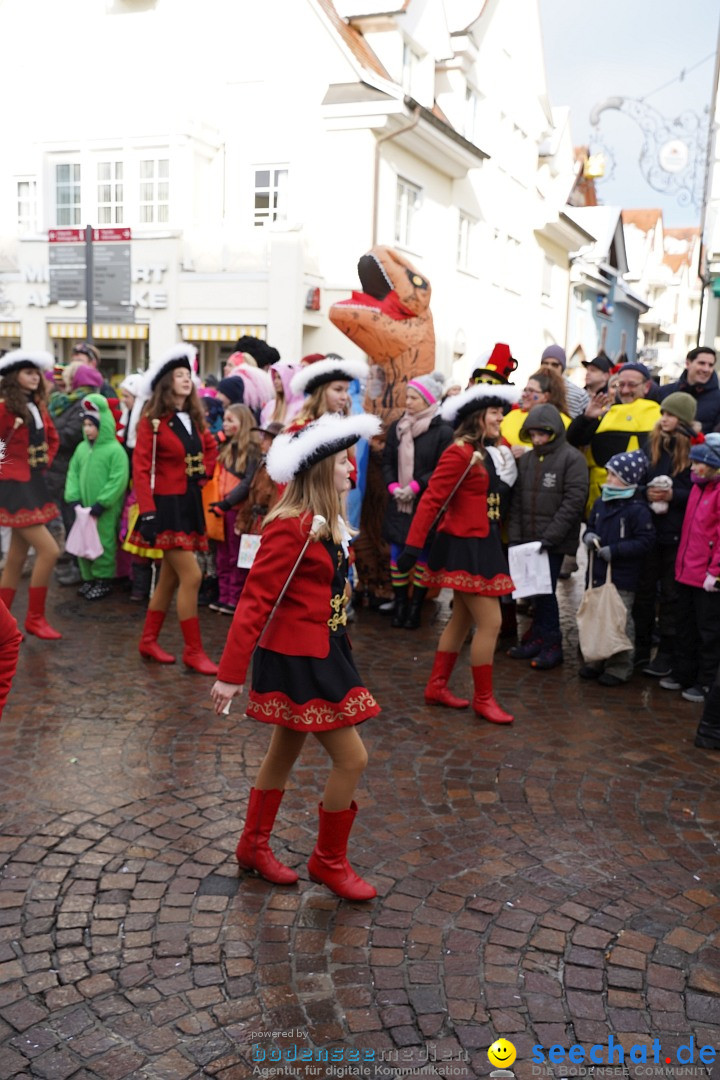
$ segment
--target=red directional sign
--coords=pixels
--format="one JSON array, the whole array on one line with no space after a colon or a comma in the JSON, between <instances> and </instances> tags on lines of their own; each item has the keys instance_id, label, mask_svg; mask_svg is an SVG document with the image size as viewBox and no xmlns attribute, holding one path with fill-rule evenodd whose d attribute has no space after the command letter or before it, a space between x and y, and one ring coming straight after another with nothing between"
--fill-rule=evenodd
<instances>
[{"instance_id":1,"label":"red directional sign","mask_svg":"<svg viewBox=\"0 0 720 1080\"><path fill-rule=\"evenodd\" d=\"M98 228L92 230L92 239L96 242L126 242L131 240L131 228ZM48 229L48 242L53 243L76 243L85 242L86 234L84 229Z\"/></svg>"},{"instance_id":2,"label":"red directional sign","mask_svg":"<svg viewBox=\"0 0 720 1080\"><path fill-rule=\"evenodd\" d=\"M48 241L51 243L73 243L84 242L85 238L85 229L68 229L48 229Z\"/></svg>"},{"instance_id":3,"label":"red directional sign","mask_svg":"<svg viewBox=\"0 0 720 1080\"><path fill-rule=\"evenodd\" d=\"M100 242L108 242L119 241L126 242L131 240L131 228L99 228L93 230L93 241Z\"/></svg>"}]
</instances>

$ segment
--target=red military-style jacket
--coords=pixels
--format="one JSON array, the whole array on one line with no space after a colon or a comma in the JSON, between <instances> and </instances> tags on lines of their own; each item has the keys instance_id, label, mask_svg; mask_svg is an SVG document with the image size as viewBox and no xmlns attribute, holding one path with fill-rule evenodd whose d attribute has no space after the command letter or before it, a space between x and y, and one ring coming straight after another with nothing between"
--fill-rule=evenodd
<instances>
[{"instance_id":1,"label":"red military-style jacket","mask_svg":"<svg viewBox=\"0 0 720 1080\"><path fill-rule=\"evenodd\" d=\"M183 423L174 414L160 420L157 437L154 493L160 495L183 495L187 490L188 477L185 446L180 437L172 428ZM151 421L144 415L138 424L136 445L133 454L133 481L140 514L152 512L156 509L151 488L151 476L153 445L153 431ZM196 475L203 481L213 475L217 454L217 442L207 430L198 434L202 444L202 461L191 463Z\"/></svg>"},{"instance_id":2,"label":"red military-style jacket","mask_svg":"<svg viewBox=\"0 0 720 1080\"><path fill-rule=\"evenodd\" d=\"M261 544L238 603L219 667L218 679L237 685L244 684L251 657L277 599L308 537L312 519L308 513L301 517L273 520L263 531ZM331 587L335 569L327 549L321 541L311 541L261 643L264 648L294 656L326 657L330 649Z\"/></svg>"},{"instance_id":3,"label":"red military-style jacket","mask_svg":"<svg viewBox=\"0 0 720 1080\"><path fill-rule=\"evenodd\" d=\"M29 481L31 477L30 458L30 432L27 424L23 421L16 427L17 415L9 411L4 402L0 402L0 438L5 444L5 457L2 464L2 480ZM55 427L44 406L38 406L44 426L44 449L39 453L43 456L37 462L46 468L52 463L59 446L59 438ZM35 447L36 456L39 448Z\"/></svg>"},{"instance_id":4,"label":"red military-style jacket","mask_svg":"<svg viewBox=\"0 0 720 1080\"><path fill-rule=\"evenodd\" d=\"M488 537L491 517L499 517L499 496L489 493L490 479L488 471L482 464L474 464L452 499L437 526L437 531L460 537ZM472 444L454 443L443 452L417 507L405 545L421 550L424 546L428 535L438 513L466 468L474 451Z\"/></svg>"}]
</instances>

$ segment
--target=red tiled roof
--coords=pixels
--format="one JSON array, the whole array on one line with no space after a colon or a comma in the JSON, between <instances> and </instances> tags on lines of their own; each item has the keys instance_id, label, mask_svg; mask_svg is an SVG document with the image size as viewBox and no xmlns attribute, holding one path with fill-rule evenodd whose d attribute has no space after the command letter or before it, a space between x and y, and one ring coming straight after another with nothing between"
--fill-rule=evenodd
<instances>
[{"instance_id":1,"label":"red tiled roof","mask_svg":"<svg viewBox=\"0 0 720 1080\"><path fill-rule=\"evenodd\" d=\"M678 228L669 228L665 230L665 236L686 241L688 245L687 251L683 253L665 253L663 259L663 263L669 267L674 275L684 265L691 266L693 259L693 241L700 236L700 231L699 227L682 227Z\"/></svg>"},{"instance_id":2,"label":"red tiled roof","mask_svg":"<svg viewBox=\"0 0 720 1080\"><path fill-rule=\"evenodd\" d=\"M653 229L657 223L662 217L662 211L659 209L642 209L638 210L622 210L622 217L623 224L634 225L641 231L646 233Z\"/></svg>"},{"instance_id":3,"label":"red tiled roof","mask_svg":"<svg viewBox=\"0 0 720 1080\"><path fill-rule=\"evenodd\" d=\"M382 78L392 81L391 77L376 55L359 32L342 19L336 10L332 0L315 0L349 49L361 65Z\"/></svg>"}]
</instances>

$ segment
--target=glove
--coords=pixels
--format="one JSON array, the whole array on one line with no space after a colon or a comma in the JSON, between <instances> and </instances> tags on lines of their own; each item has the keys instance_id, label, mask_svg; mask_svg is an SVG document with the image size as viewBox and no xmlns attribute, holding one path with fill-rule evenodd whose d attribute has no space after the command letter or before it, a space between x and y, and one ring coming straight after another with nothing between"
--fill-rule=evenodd
<instances>
[{"instance_id":1,"label":"glove","mask_svg":"<svg viewBox=\"0 0 720 1080\"><path fill-rule=\"evenodd\" d=\"M594 546L596 542L600 543L600 538L598 534L587 529L583 536L582 540L584 545L589 549Z\"/></svg>"},{"instance_id":2,"label":"glove","mask_svg":"<svg viewBox=\"0 0 720 1080\"><path fill-rule=\"evenodd\" d=\"M712 593L717 591L718 578L708 572L703 583L703 587L704 591Z\"/></svg>"},{"instance_id":3,"label":"glove","mask_svg":"<svg viewBox=\"0 0 720 1080\"><path fill-rule=\"evenodd\" d=\"M411 547L405 547L403 551L398 558L396 564L398 571L403 574L409 573L415 565L421 550Z\"/></svg>"},{"instance_id":4,"label":"glove","mask_svg":"<svg viewBox=\"0 0 720 1080\"><path fill-rule=\"evenodd\" d=\"M67 504L74 512L82 505L80 501L72 501Z\"/></svg>"},{"instance_id":5,"label":"glove","mask_svg":"<svg viewBox=\"0 0 720 1080\"><path fill-rule=\"evenodd\" d=\"M149 512L140 515L137 522L137 529L143 539L149 544L154 543L157 535L157 524L155 512Z\"/></svg>"},{"instance_id":6,"label":"glove","mask_svg":"<svg viewBox=\"0 0 720 1080\"><path fill-rule=\"evenodd\" d=\"M99 518L103 513L105 509L103 505L99 503L95 503L90 509L90 514L95 518Z\"/></svg>"},{"instance_id":7,"label":"glove","mask_svg":"<svg viewBox=\"0 0 720 1080\"><path fill-rule=\"evenodd\" d=\"M208 508L213 515L220 517L223 513L231 508L229 504L226 500L210 503Z\"/></svg>"},{"instance_id":8,"label":"glove","mask_svg":"<svg viewBox=\"0 0 720 1080\"><path fill-rule=\"evenodd\" d=\"M552 545L546 541L542 540L544 541L540 541L540 545L539 550L541 552L547 552L551 549Z\"/></svg>"},{"instance_id":9,"label":"glove","mask_svg":"<svg viewBox=\"0 0 720 1080\"><path fill-rule=\"evenodd\" d=\"M611 558L611 548L608 546L604 546L599 548L598 552L598 556L606 562L610 564Z\"/></svg>"}]
</instances>

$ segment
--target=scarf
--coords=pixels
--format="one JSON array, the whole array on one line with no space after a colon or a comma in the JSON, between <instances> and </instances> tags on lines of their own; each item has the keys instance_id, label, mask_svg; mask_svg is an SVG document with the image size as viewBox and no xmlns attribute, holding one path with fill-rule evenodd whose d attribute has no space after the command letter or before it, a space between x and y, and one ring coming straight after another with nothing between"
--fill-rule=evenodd
<instances>
[{"instance_id":1,"label":"scarf","mask_svg":"<svg viewBox=\"0 0 720 1080\"><path fill-rule=\"evenodd\" d=\"M601 487L601 497L603 501L610 501L630 499L636 493L637 485L633 485L622 489L604 483Z\"/></svg>"},{"instance_id":2,"label":"scarf","mask_svg":"<svg viewBox=\"0 0 720 1080\"><path fill-rule=\"evenodd\" d=\"M427 431L438 409L438 404L434 403L413 416L406 412L397 422L398 448L398 479L401 489L407 489L414 476L414 440ZM404 513L411 513L415 498L414 494L408 490L408 495L396 496L396 502L399 510Z\"/></svg>"}]
</instances>

